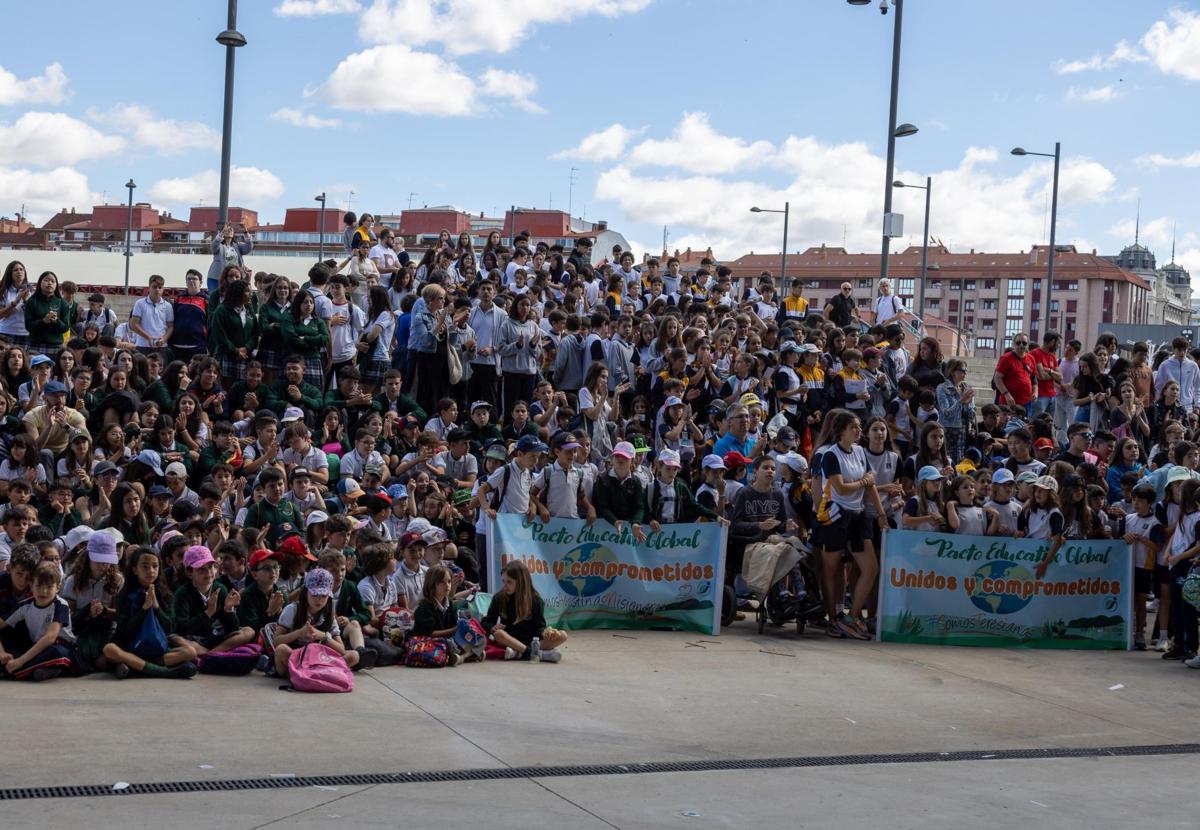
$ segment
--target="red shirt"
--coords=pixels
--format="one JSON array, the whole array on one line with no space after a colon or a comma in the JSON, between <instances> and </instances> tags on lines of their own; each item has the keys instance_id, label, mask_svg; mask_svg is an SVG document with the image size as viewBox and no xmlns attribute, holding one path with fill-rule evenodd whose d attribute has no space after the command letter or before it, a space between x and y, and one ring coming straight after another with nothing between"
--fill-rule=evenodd
<instances>
[{"instance_id":1,"label":"red shirt","mask_svg":"<svg viewBox=\"0 0 1200 830\"><path fill-rule=\"evenodd\" d=\"M997 364L996 370L1002 377L1004 386L1016 404L1023 406L1031 401L1033 393L1033 384L1032 380L1035 370L1035 364L1032 356L1029 352L1020 358L1012 350L1002 355ZM1007 403L1007 399L1002 397L1000 402Z\"/></svg>"},{"instance_id":2,"label":"red shirt","mask_svg":"<svg viewBox=\"0 0 1200 830\"><path fill-rule=\"evenodd\" d=\"M1057 370L1058 364L1058 359L1053 353L1045 351L1041 347L1030 350L1027 355L1033 359L1036 378L1036 367L1042 367L1052 370ZM1055 397L1057 392L1052 378L1038 379L1038 397L1044 398L1049 397Z\"/></svg>"}]
</instances>

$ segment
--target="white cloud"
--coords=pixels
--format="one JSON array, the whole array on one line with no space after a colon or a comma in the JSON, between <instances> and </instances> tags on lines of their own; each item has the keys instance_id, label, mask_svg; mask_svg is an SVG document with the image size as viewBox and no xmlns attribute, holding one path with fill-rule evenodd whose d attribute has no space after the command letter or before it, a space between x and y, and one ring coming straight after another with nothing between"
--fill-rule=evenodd
<instances>
[{"instance_id":1,"label":"white cloud","mask_svg":"<svg viewBox=\"0 0 1200 830\"><path fill-rule=\"evenodd\" d=\"M26 164L45 166L72 165L82 160L104 156L120 151L127 143L119 136L107 135L84 122L62 113L38 112L25 112L11 125L0 122L0 157Z\"/></svg>"},{"instance_id":2,"label":"white cloud","mask_svg":"<svg viewBox=\"0 0 1200 830\"><path fill-rule=\"evenodd\" d=\"M175 155L191 151L214 151L220 148L220 134L202 122L180 121L158 117L153 111L144 106L122 104L106 111L89 110L88 117L95 122L109 129L129 136L136 145L152 149L164 155Z\"/></svg>"},{"instance_id":3,"label":"white cloud","mask_svg":"<svg viewBox=\"0 0 1200 830\"><path fill-rule=\"evenodd\" d=\"M712 248L723 258L733 258L752 250L762 253L780 250L781 216L749 213L751 205L780 209L788 201L791 215L789 251L821 244L840 245L844 235L850 250L873 251L878 246L884 160L863 143L827 143L812 137L789 137L757 167L762 178L727 173L740 168L712 147L747 148L769 143L716 135L711 146L689 145L690 156L660 162L663 171L645 175L629 163L637 148L598 177L595 197L618 206L630 221L672 226L672 247ZM1017 251L1043 241L1052 166L1051 162L1019 162L1000 155L995 148L968 148L954 168L931 171L934 187L931 234L958 248ZM1060 237L1072 238L1071 208L1108 199L1116 179L1104 166L1086 159L1064 159L1060 184ZM906 214L908 234L919 243L925 194L915 189L900 189L894 193L895 210ZM919 183L927 173L897 170L895 178Z\"/></svg>"},{"instance_id":4,"label":"white cloud","mask_svg":"<svg viewBox=\"0 0 1200 830\"><path fill-rule=\"evenodd\" d=\"M545 113L544 109L531 99L537 90L538 84L536 79L531 75L510 71L488 68L479 79L479 91L486 96L507 99L515 106L529 113Z\"/></svg>"},{"instance_id":5,"label":"white cloud","mask_svg":"<svg viewBox=\"0 0 1200 830\"><path fill-rule=\"evenodd\" d=\"M189 206L202 202L217 202L219 195L219 172L215 170L206 170L187 177L161 179L153 183L148 190L150 197L157 202L175 206ZM250 206L279 198L284 192L284 183L279 177L267 170L253 167L241 167L235 166L231 169L230 186L230 201Z\"/></svg>"},{"instance_id":6,"label":"white cloud","mask_svg":"<svg viewBox=\"0 0 1200 830\"><path fill-rule=\"evenodd\" d=\"M341 126L340 120L322 118L295 108L283 107L273 113L271 118L299 127L314 129L334 128Z\"/></svg>"},{"instance_id":7,"label":"white cloud","mask_svg":"<svg viewBox=\"0 0 1200 830\"><path fill-rule=\"evenodd\" d=\"M710 126L707 113L686 113L671 138L664 140L645 140L630 151L629 161L632 166L643 165L676 166L692 172L726 173L745 167L761 166L774 156L774 147L767 141L748 142L742 139L720 135Z\"/></svg>"},{"instance_id":8,"label":"white cloud","mask_svg":"<svg viewBox=\"0 0 1200 830\"><path fill-rule=\"evenodd\" d=\"M358 12L361 8L357 0L283 0L274 10L275 14L281 16L309 17L326 15L349 14Z\"/></svg>"},{"instance_id":9,"label":"white cloud","mask_svg":"<svg viewBox=\"0 0 1200 830\"><path fill-rule=\"evenodd\" d=\"M1111 102L1124 96L1111 84L1096 88L1082 88L1073 86L1069 88L1066 94L1066 100L1071 101L1097 103Z\"/></svg>"},{"instance_id":10,"label":"white cloud","mask_svg":"<svg viewBox=\"0 0 1200 830\"><path fill-rule=\"evenodd\" d=\"M1088 71L1096 71L1110 69L1124 63L1145 62L1149 58L1123 40L1117 43L1112 52L1107 56L1097 53L1087 59L1070 61L1060 61L1055 64L1055 71L1059 74L1073 74Z\"/></svg>"},{"instance_id":11,"label":"white cloud","mask_svg":"<svg viewBox=\"0 0 1200 830\"><path fill-rule=\"evenodd\" d=\"M371 48L350 55L342 60L318 91L333 107L349 110L408 113L418 115L462 116L471 114L476 106L476 83L456 65L436 55L415 51L403 45L391 44Z\"/></svg>"},{"instance_id":12,"label":"white cloud","mask_svg":"<svg viewBox=\"0 0 1200 830\"><path fill-rule=\"evenodd\" d=\"M10 204L24 206L27 215L35 222L43 221L63 207L69 208L74 207L85 212L99 200L98 194L91 191L86 175L70 167L59 167L46 171L34 171L0 167L0 192Z\"/></svg>"},{"instance_id":13,"label":"white cloud","mask_svg":"<svg viewBox=\"0 0 1200 830\"><path fill-rule=\"evenodd\" d=\"M1158 153L1151 154L1139 157L1137 161L1140 165L1160 168L1169 167L1192 168L1200 167L1200 150L1183 156L1169 156Z\"/></svg>"},{"instance_id":14,"label":"white cloud","mask_svg":"<svg viewBox=\"0 0 1200 830\"><path fill-rule=\"evenodd\" d=\"M452 56L482 52L504 53L530 40L539 24L564 23L579 17L597 15L611 18L640 11L648 6L652 0L375 0L361 17L359 32L361 38L368 43L400 43L413 46L438 43Z\"/></svg>"},{"instance_id":15,"label":"white cloud","mask_svg":"<svg viewBox=\"0 0 1200 830\"><path fill-rule=\"evenodd\" d=\"M1135 218L1124 219L1114 224L1107 230L1107 234L1122 245L1132 243L1136 232L1141 243L1146 245L1156 252L1161 263L1169 260L1170 245L1175 226L1175 219L1164 216L1153 219L1143 219L1140 223L1140 229Z\"/></svg>"},{"instance_id":16,"label":"white cloud","mask_svg":"<svg viewBox=\"0 0 1200 830\"><path fill-rule=\"evenodd\" d=\"M577 146L556 152L551 158L563 160L570 159L591 162L602 162L614 160L620 156L631 139L642 132L644 128L636 130L628 128L618 122L601 131L592 133L584 137Z\"/></svg>"},{"instance_id":17,"label":"white cloud","mask_svg":"<svg viewBox=\"0 0 1200 830\"><path fill-rule=\"evenodd\" d=\"M1189 80L1200 80L1200 14L1191 11L1173 10L1168 13L1169 21L1156 21L1141 39L1141 44L1158 69L1166 74L1180 76Z\"/></svg>"},{"instance_id":18,"label":"white cloud","mask_svg":"<svg viewBox=\"0 0 1200 830\"><path fill-rule=\"evenodd\" d=\"M58 104L66 100L68 79L60 63L55 62L46 67L42 74L22 80L0 66L0 105L27 104Z\"/></svg>"}]
</instances>

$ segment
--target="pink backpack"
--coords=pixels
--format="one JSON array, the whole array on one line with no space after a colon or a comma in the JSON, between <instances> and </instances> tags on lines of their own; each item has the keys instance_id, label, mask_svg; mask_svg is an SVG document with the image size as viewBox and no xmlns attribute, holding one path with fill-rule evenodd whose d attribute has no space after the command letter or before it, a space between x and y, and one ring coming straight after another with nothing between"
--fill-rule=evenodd
<instances>
[{"instance_id":1,"label":"pink backpack","mask_svg":"<svg viewBox=\"0 0 1200 830\"><path fill-rule=\"evenodd\" d=\"M341 655L332 648L321 643L310 643L295 650L290 654L288 662L288 671L292 689L296 691L319 693L337 693L354 691L354 680L352 672Z\"/></svg>"}]
</instances>

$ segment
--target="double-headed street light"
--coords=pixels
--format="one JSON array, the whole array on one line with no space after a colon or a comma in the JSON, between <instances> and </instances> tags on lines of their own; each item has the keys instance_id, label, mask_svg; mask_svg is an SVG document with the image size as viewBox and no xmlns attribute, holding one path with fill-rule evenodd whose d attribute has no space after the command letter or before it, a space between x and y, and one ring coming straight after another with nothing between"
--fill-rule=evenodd
<instances>
[{"instance_id":1,"label":"double-headed street light","mask_svg":"<svg viewBox=\"0 0 1200 830\"><path fill-rule=\"evenodd\" d=\"M1052 326L1051 299L1053 283L1057 208L1061 149L1061 143L1056 141L1054 153L1045 153L1029 151L1017 146L1011 150L1011 154L1017 156L1040 156L1054 159L1051 211L1049 246L1046 285L1042 300L1042 306L1040 318L1044 324L1039 332L1043 336L1050 331ZM1033 318L1031 312L1031 324Z\"/></svg>"},{"instance_id":2,"label":"double-headed street light","mask_svg":"<svg viewBox=\"0 0 1200 830\"><path fill-rule=\"evenodd\" d=\"M750 208L751 213L769 213L782 214L784 218L783 229L783 243L781 257L781 266L779 282L779 289L782 293L787 291L786 278L787 250L790 202L785 202L785 206L783 210L775 209L766 209L755 206Z\"/></svg>"},{"instance_id":3,"label":"double-headed street light","mask_svg":"<svg viewBox=\"0 0 1200 830\"><path fill-rule=\"evenodd\" d=\"M923 239L921 271L916 304L916 317L923 322L924 302L927 272L928 254L930 208L932 185L931 177L927 177L925 186L907 185L899 180L893 182L894 188L911 188L925 190L924 234Z\"/></svg>"}]
</instances>

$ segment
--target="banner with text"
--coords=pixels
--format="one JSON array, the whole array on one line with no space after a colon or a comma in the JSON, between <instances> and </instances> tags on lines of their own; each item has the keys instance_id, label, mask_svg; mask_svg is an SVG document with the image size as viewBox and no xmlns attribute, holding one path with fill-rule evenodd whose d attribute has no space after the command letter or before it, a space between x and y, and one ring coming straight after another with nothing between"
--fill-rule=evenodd
<instances>
[{"instance_id":1,"label":"banner with text","mask_svg":"<svg viewBox=\"0 0 1200 830\"><path fill-rule=\"evenodd\" d=\"M1128 545L1121 540L1065 541L1043 579L1036 579L1035 568L1047 551L1048 541L891 530L885 534L882 562L878 635L882 641L931 644L1074 649L1126 649L1132 638L1132 564Z\"/></svg>"},{"instance_id":2,"label":"banner with text","mask_svg":"<svg viewBox=\"0 0 1200 830\"><path fill-rule=\"evenodd\" d=\"M626 523L620 534L608 522L598 521L589 527L583 520L557 519L526 524L522 515L500 513L491 525L488 537L488 569L493 590L500 590L502 568L511 560L521 560L529 568L534 586L544 600L547 625L567 629L674 629L719 634L727 530L717 523L671 524L656 533L646 528L646 540L639 545Z\"/></svg>"}]
</instances>

